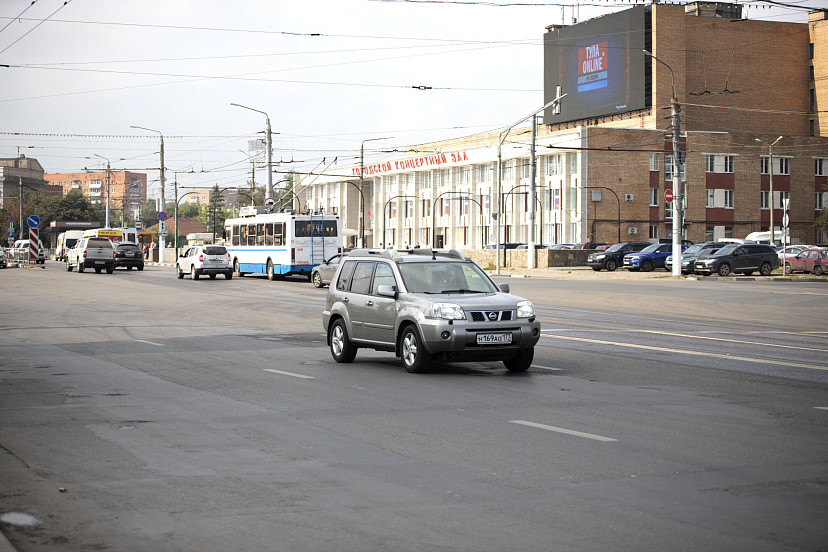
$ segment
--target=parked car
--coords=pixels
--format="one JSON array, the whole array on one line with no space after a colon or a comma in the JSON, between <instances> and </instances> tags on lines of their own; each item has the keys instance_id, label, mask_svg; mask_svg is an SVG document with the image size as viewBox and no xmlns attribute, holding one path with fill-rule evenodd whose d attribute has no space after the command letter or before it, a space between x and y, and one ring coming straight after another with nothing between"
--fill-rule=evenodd
<instances>
[{"instance_id":1,"label":"parked car","mask_svg":"<svg viewBox=\"0 0 828 552\"><path fill-rule=\"evenodd\" d=\"M828 248L824 248L812 247L801 252L793 257L787 257L785 264L785 273L789 274L795 271L801 271L807 273L812 272L814 275L819 276L828 271Z\"/></svg>"},{"instance_id":2,"label":"parked car","mask_svg":"<svg viewBox=\"0 0 828 552\"><path fill-rule=\"evenodd\" d=\"M194 281L202 275L207 275L214 280L218 274L223 274L227 280L232 279L233 271L229 253L223 245L201 245L188 248L176 261L176 270L178 279L182 279L188 273Z\"/></svg>"},{"instance_id":3,"label":"parked car","mask_svg":"<svg viewBox=\"0 0 828 552\"><path fill-rule=\"evenodd\" d=\"M554 244L549 247L549 249L557 250L562 249L572 249L574 248L574 244L566 244L563 243L559 244Z\"/></svg>"},{"instance_id":4,"label":"parked car","mask_svg":"<svg viewBox=\"0 0 828 552\"><path fill-rule=\"evenodd\" d=\"M682 252L681 261L681 270L682 274L694 274L694 262L698 256L705 255L716 251L728 244L725 242L704 242L706 243L695 244L690 246ZM672 272L672 252L665 260L665 269Z\"/></svg>"},{"instance_id":5,"label":"parked car","mask_svg":"<svg viewBox=\"0 0 828 552\"><path fill-rule=\"evenodd\" d=\"M398 251L358 249L352 251L341 263L329 288L322 320L333 359L340 363L352 362L360 347L396 353L407 372L424 372L432 361L502 361L509 371L526 371L532 363L535 345L540 338L540 324L530 301L510 294L508 284L495 284L487 274L464 254L455 250L440 252L429 249L412 250L403 256Z\"/></svg>"},{"instance_id":6,"label":"parked car","mask_svg":"<svg viewBox=\"0 0 828 552\"><path fill-rule=\"evenodd\" d=\"M598 271L605 269L611 272L616 270L623 262L623 258L626 254L639 251L650 245L648 242L623 242L612 245L603 251L590 254L587 259L587 263L593 270Z\"/></svg>"},{"instance_id":7,"label":"parked car","mask_svg":"<svg viewBox=\"0 0 828 552\"><path fill-rule=\"evenodd\" d=\"M7 257L5 251L1 246L0 249L0 268L6 268L7 266Z\"/></svg>"},{"instance_id":8,"label":"parked car","mask_svg":"<svg viewBox=\"0 0 828 552\"><path fill-rule=\"evenodd\" d=\"M142 271L144 267L144 258L141 249L137 244L124 242L117 245L114 252L115 263L115 267L124 267L130 271L133 267L140 271Z\"/></svg>"},{"instance_id":9,"label":"parked car","mask_svg":"<svg viewBox=\"0 0 828 552\"><path fill-rule=\"evenodd\" d=\"M549 249L549 246L544 244L537 244L538 243L534 244L534 249ZM528 244L519 244L516 249L528 249Z\"/></svg>"},{"instance_id":10,"label":"parked car","mask_svg":"<svg viewBox=\"0 0 828 552\"><path fill-rule=\"evenodd\" d=\"M320 264L314 267L311 272L311 280L315 287L320 288L330 283L340 263L347 253L343 253L341 254L337 254Z\"/></svg>"},{"instance_id":11,"label":"parked car","mask_svg":"<svg viewBox=\"0 0 828 552\"><path fill-rule=\"evenodd\" d=\"M810 248L815 247L808 245L790 245L785 247L781 246L777 246L775 249L780 260L780 264L784 264L783 257L788 258L794 257L803 251Z\"/></svg>"},{"instance_id":12,"label":"parked car","mask_svg":"<svg viewBox=\"0 0 828 552\"><path fill-rule=\"evenodd\" d=\"M583 242L574 244L573 249L596 249L600 246L608 246L609 244L605 242Z\"/></svg>"},{"instance_id":13,"label":"parked car","mask_svg":"<svg viewBox=\"0 0 828 552\"><path fill-rule=\"evenodd\" d=\"M500 244L500 249L517 249L521 245L527 245L519 242L508 242ZM498 244L490 244L485 246L484 245L484 249L496 249Z\"/></svg>"},{"instance_id":14,"label":"parked car","mask_svg":"<svg viewBox=\"0 0 828 552\"><path fill-rule=\"evenodd\" d=\"M651 244L637 252L629 253L623 257L623 267L633 271L641 270L648 273L656 268L664 268L666 259L672 252L672 244L655 243L657 244Z\"/></svg>"},{"instance_id":15,"label":"parked car","mask_svg":"<svg viewBox=\"0 0 828 552\"><path fill-rule=\"evenodd\" d=\"M694 272L707 276L713 273L717 273L723 277L727 276L731 273L741 273L749 275L758 270L764 276L770 275L779 265L779 260L775 250L769 245L747 243L743 244L731 243L712 253L697 257L694 266Z\"/></svg>"},{"instance_id":16,"label":"parked car","mask_svg":"<svg viewBox=\"0 0 828 552\"><path fill-rule=\"evenodd\" d=\"M84 237L76 242L75 246L68 250L66 261L66 269L69 273L77 266L78 273L82 273L87 268L93 269L98 273L105 269L108 274L113 274L115 262L114 253L114 249L112 243L108 238L100 237Z\"/></svg>"}]
</instances>

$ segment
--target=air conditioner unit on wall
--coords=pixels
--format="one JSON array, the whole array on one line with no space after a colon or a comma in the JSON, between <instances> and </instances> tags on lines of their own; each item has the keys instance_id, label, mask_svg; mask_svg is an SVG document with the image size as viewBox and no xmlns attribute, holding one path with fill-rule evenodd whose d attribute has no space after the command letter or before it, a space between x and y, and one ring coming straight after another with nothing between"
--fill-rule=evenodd
<instances>
[{"instance_id":1,"label":"air conditioner unit on wall","mask_svg":"<svg viewBox=\"0 0 828 552\"><path fill-rule=\"evenodd\" d=\"M638 229L635 227L632 227L628 228L628 234L637 234Z\"/></svg>"},{"instance_id":2,"label":"air conditioner unit on wall","mask_svg":"<svg viewBox=\"0 0 828 552\"><path fill-rule=\"evenodd\" d=\"M634 199L634 194L625 194L625 200L628 201L633 201Z\"/></svg>"}]
</instances>

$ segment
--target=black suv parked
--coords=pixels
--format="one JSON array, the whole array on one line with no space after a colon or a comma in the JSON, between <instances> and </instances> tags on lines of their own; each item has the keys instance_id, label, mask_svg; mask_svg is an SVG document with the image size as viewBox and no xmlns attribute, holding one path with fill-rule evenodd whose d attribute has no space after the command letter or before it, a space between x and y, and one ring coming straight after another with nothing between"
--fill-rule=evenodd
<instances>
[{"instance_id":1,"label":"black suv parked","mask_svg":"<svg viewBox=\"0 0 828 552\"><path fill-rule=\"evenodd\" d=\"M779 259L774 248L769 245L761 244L740 244L732 243L709 255L698 257L694 264L694 272L707 276L713 273L717 273L722 277L727 276L732 272L748 275L757 270L764 276L770 275L779 265Z\"/></svg>"},{"instance_id":2,"label":"black suv parked","mask_svg":"<svg viewBox=\"0 0 828 552\"><path fill-rule=\"evenodd\" d=\"M628 253L640 251L651 244L647 242L621 242L613 245L603 251L593 253L588 256L587 263L593 270L598 271L605 269L609 271L613 271L622 264L623 257Z\"/></svg>"}]
</instances>

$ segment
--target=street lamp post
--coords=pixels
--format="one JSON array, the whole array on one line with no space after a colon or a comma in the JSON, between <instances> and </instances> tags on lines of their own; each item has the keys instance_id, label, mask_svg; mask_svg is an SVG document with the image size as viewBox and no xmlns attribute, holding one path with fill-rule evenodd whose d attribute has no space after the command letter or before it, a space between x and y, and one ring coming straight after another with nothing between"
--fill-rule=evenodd
<instances>
[{"instance_id":1,"label":"street lamp post","mask_svg":"<svg viewBox=\"0 0 828 552\"><path fill-rule=\"evenodd\" d=\"M644 54L666 67L670 71L672 92L671 105L671 112L673 131L672 141L673 159L673 172L672 185L673 197L672 246L672 256L673 260L672 271L673 278L681 278L681 249L680 234L682 223L682 212L683 200L680 190L680 174L679 151L680 128L679 107L676 94L674 73L672 67L646 50L643 50Z\"/></svg>"},{"instance_id":2,"label":"street lamp post","mask_svg":"<svg viewBox=\"0 0 828 552\"><path fill-rule=\"evenodd\" d=\"M387 139L391 139L393 137L384 137L380 138L366 139L362 141L360 149L360 165L359 184L361 203L361 210L360 214L361 218L360 231L360 247L365 247L365 211L364 188L364 143L368 141L374 141Z\"/></svg>"},{"instance_id":3,"label":"street lamp post","mask_svg":"<svg viewBox=\"0 0 828 552\"><path fill-rule=\"evenodd\" d=\"M110 160L96 153L94 155L98 157L107 161L106 182L106 195L105 218L105 228L110 228L110 177L111 171Z\"/></svg>"},{"instance_id":4,"label":"street lamp post","mask_svg":"<svg viewBox=\"0 0 828 552\"><path fill-rule=\"evenodd\" d=\"M542 111L551 106L558 103L567 94L563 94L556 98L530 114L522 118L502 131L499 136L497 150L497 187L496 192L498 209L501 203L502 179L502 146L511 130L528 119L533 117ZM500 237L501 213L494 213L492 217L497 219L496 244L497 251L500 247ZM498 253L497 258L496 274L500 276L500 257Z\"/></svg>"},{"instance_id":5,"label":"street lamp post","mask_svg":"<svg viewBox=\"0 0 828 552\"><path fill-rule=\"evenodd\" d=\"M769 153L769 207L770 211L769 216L769 227L770 231L769 238L769 243L772 247L775 243L774 226L774 208L773 185L773 147L783 138L780 135L774 142L768 145ZM761 139L755 138L756 141L765 144ZM783 249L785 244L783 242ZM783 274L784 272L784 265L783 267Z\"/></svg>"},{"instance_id":6,"label":"street lamp post","mask_svg":"<svg viewBox=\"0 0 828 552\"><path fill-rule=\"evenodd\" d=\"M157 130L139 126L133 125L130 127L158 133L160 137L160 211L164 213L166 208L165 199L165 176L164 153L164 141L163 134ZM159 220L159 263L165 263L165 252L166 246L165 242L166 232L165 220Z\"/></svg>"},{"instance_id":7,"label":"street lamp post","mask_svg":"<svg viewBox=\"0 0 828 552\"><path fill-rule=\"evenodd\" d=\"M268 115L266 112L252 108L236 103L231 103L230 105L246 109L266 115L266 131L267 169L267 179L266 198L272 198L273 193L272 172L272 140L271 123Z\"/></svg>"}]
</instances>

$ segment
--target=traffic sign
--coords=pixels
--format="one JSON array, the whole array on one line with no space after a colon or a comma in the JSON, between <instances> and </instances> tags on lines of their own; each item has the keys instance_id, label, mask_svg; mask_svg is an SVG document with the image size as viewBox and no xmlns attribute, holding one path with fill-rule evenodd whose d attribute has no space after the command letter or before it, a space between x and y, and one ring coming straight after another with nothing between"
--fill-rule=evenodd
<instances>
[{"instance_id":1,"label":"traffic sign","mask_svg":"<svg viewBox=\"0 0 828 552\"><path fill-rule=\"evenodd\" d=\"M167 219L167 215L164 211L158 213L158 217L159 221L164 221Z\"/></svg>"},{"instance_id":2,"label":"traffic sign","mask_svg":"<svg viewBox=\"0 0 828 552\"><path fill-rule=\"evenodd\" d=\"M669 188L665 190L665 200L668 204L669 203L673 202L674 198L673 190Z\"/></svg>"},{"instance_id":3,"label":"traffic sign","mask_svg":"<svg viewBox=\"0 0 828 552\"><path fill-rule=\"evenodd\" d=\"M139 219L135 221L135 226L136 230L142 230L142 220Z\"/></svg>"},{"instance_id":4,"label":"traffic sign","mask_svg":"<svg viewBox=\"0 0 828 552\"><path fill-rule=\"evenodd\" d=\"M27 220L27 224L29 228L38 228L40 224L40 220L38 216L34 215L30 215Z\"/></svg>"},{"instance_id":5,"label":"traffic sign","mask_svg":"<svg viewBox=\"0 0 828 552\"><path fill-rule=\"evenodd\" d=\"M264 202L264 206L271 206L275 204L275 200L272 198L267 198Z\"/></svg>"}]
</instances>

